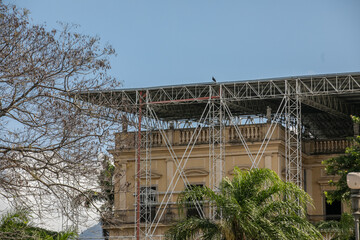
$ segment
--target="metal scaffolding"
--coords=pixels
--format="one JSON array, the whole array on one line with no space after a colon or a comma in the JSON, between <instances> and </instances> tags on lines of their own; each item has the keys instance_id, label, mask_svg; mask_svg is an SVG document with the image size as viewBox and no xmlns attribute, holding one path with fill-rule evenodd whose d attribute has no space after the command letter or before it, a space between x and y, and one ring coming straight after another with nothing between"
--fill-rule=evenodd
<instances>
[{"instance_id":1,"label":"metal scaffolding","mask_svg":"<svg viewBox=\"0 0 360 240\"><path fill-rule=\"evenodd\" d=\"M140 91L137 98L138 114L137 112L138 120L138 125L136 139L136 157L135 155L136 163L135 173L136 179L136 191L135 218L137 223L142 222L143 228L140 228L140 224L135 224L135 234L138 239L142 236L147 234L146 230L151 223L151 217L152 198L148 196L152 196L151 181L151 152L152 134L153 127L150 120L150 110L147 103L148 99L147 95ZM145 184L141 184L141 180L145 181Z\"/></svg>"},{"instance_id":2,"label":"metal scaffolding","mask_svg":"<svg viewBox=\"0 0 360 240\"><path fill-rule=\"evenodd\" d=\"M286 86L286 90L285 121L286 121L285 128L285 148L286 170L286 181L293 182L302 188L302 157L301 159L302 152L301 137L302 133L301 124L301 101L299 96L302 90L299 87L298 80L296 80L295 89L291 89L287 81L285 82Z\"/></svg>"},{"instance_id":3,"label":"metal scaffolding","mask_svg":"<svg viewBox=\"0 0 360 240\"><path fill-rule=\"evenodd\" d=\"M226 175L224 173L225 165L225 161L224 157L225 151L224 123L223 116L223 101L221 95L222 90L220 85L218 92L214 91L216 89L210 89L210 98L209 107L210 105L208 122L209 154L209 188L216 192L222 178ZM213 219L216 214L216 209L212 206L210 206L209 211L209 217ZM216 95L216 100L211 98Z\"/></svg>"},{"instance_id":4,"label":"metal scaffolding","mask_svg":"<svg viewBox=\"0 0 360 240\"><path fill-rule=\"evenodd\" d=\"M277 125L281 124L285 129L285 139L284 144L286 180L302 186L302 139L306 138L319 139L348 136L353 135L350 115L358 113L360 104L360 73L346 73L260 80L217 83L205 83L137 89L128 89L75 93L71 96L80 101L103 106L106 117L111 119L111 112L106 109L115 109L125 115L133 125L133 130L137 131L136 171L137 187L136 197L135 236L139 239L154 239L155 232L172 198L175 187L180 180L187 186L189 182L183 171L196 144L206 139L209 144L209 187L215 191L224 175L226 155L224 129L227 125L232 127L249 157L253 168L257 168L259 164ZM148 216L149 211L141 210L151 208L152 200L142 196L151 196L151 146L153 129L161 133L161 141L165 144L170 156L176 167L176 171L154 216ZM269 115L267 120L268 128L265 136L257 152L252 152L241 131L239 124L239 118L255 117L263 117ZM169 124L180 123L184 126L184 132L189 140L181 157L178 157L164 128ZM194 199L194 204L199 212L199 216L205 216L199 202ZM210 217L215 217L216 210L210 206ZM270 108L277 111L269 114Z\"/></svg>"}]
</instances>

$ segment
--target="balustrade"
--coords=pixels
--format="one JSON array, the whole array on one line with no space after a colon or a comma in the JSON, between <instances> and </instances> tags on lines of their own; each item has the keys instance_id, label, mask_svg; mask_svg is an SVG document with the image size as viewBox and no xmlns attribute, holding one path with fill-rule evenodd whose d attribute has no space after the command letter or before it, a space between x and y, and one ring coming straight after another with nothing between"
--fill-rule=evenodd
<instances>
[{"instance_id":1,"label":"balustrade","mask_svg":"<svg viewBox=\"0 0 360 240\"><path fill-rule=\"evenodd\" d=\"M151 135L151 143L154 147L155 146L163 145L163 140L162 136L160 132L156 131L157 132L152 132Z\"/></svg>"},{"instance_id":2,"label":"balustrade","mask_svg":"<svg viewBox=\"0 0 360 240\"><path fill-rule=\"evenodd\" d=\"M304 148L304 152L311 154L332 153L339 153L344 152L346 148L352 146L352 141L344 139L330 139L326 140L310 140L306 142L310 148ZM238 127L245 140L250 141L263 141L268 125L264 124L255 124L251 125L243 125ZM165 133L172 145L185 145L189 143L192 135L193 136L195 129L177 129L173 130L171 135L168 129ZM136 134L135 132L129 132L125 133L118 133L116 136L116 149L127 149L134 148L135 144ZM224 128L225 142L235 143L241 141L234 126ZM166 146L163 137L159 131L152 131L150 137L152 147L162 146ZM203 128L198 136L196 144L205 144L209 142L209 128ZM272 137L274 139L278 139L282 138L281 132L280 134Z\"/></svg>"},{"instance_id":3,"label":"balustrade","mask_svg":"<svg viewBox=\"0 0 360 240\"><path fill-rule=\"evenodd\" d=\"M262 125L249 125L245 126L239 126L239 129L243 137L251 141L259 141L263 140L264 136L262 133L261 128L264 126ZM239 136L235 128L236 127L231 127L227 129L229 134L229 141L233 142L235 141L239 141Z\"/></svg>"},{"instance_id":4,"label":"balustrade","mask_svg":"<svg viewBox=\"0 0 360 240\"><path fill-rule=\"evenodd\" d=\"M346 148L351 146L353 142L345 139L338 139L336 140L316 140L309 142L313 145L312 148L313 149L312 153L316 154L325 153L337 153L344 152Z\"/></svg>"},{"instance_id":5,"label":"balustrade","mask_svg":"<svg viewBox=\"0 0 360 240\"><path fill-rule=\"evenodd\" d=\"M249 141L262 141L265 136L266 130L268 126L267 124L253 124L251 125L245 125L239 126L239 130L244 138ZM167 136L169 140L172 145L185 145L189 143L193 135L196 136L197 134L193 132L197 129L191 128L193 129L185 129L165 130L164 132ZM124 133L116 133L116 149L127 149L135 147L136 133L134 132L128 132ZM236 130L234 126L224 127L225 142L240 142L240 139ZM151 145L155 147L160 146L165 146L162 134L158 131L153 131L150 133ZM209 142L209 128L203 128L197 138L196 144L205 144ZM273 138L279 139L279 135Z\"/></svg>"}]
</instances>

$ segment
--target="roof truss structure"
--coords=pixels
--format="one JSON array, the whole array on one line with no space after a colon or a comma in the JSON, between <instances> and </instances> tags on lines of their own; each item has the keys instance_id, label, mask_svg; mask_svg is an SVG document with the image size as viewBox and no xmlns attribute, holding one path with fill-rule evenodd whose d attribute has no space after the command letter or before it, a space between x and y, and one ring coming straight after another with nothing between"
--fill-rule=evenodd
<instances>
[{"instance_id":1,"label":"roof truss structure","mask_svg":"<svg viewBox=\"0 0 360 240\"><path fill-rule=\"evenodd\" d=\"M215 101L220 101L220 94L227 103L232 113L237 116L256 115L265 115L268 106L275 109L286 94L299 96L301 103L301 108L303 125L314 138L331 138L348 136L352 134L350 130L344 131L339 125L348 126L352 124L350 117L359 113L360 99L360 73L346 73L344 74L335 74L321 75L246 81L181 85L133 89L92 91L72 93L71 95L79 100L118 110L124 113L136 115L140 97L144 103L148 99L147 104L151 104L159 119L165 122L186 120L193 121L199 121L202 110L210 98ZM323 121L317 121L320 117ZM328 131L329 127L333 131Z\"/></svg>"}]
</instances>

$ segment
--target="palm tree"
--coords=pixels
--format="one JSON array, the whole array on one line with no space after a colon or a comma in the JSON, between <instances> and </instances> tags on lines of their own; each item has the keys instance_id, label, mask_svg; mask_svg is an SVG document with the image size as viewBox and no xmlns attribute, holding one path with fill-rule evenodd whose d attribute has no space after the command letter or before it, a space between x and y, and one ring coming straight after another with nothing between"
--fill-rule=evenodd
<instances>
[{"instance_id":1,"label":"palm tree","mask_svg":"<svg viewBox=\"0 0 360 240\"><path fill-rule=\"evenodd\" d=\"M268 169L253 169L249 171L243 171L239 169L235 169L235 174L233 179L226 178L222 180L218 191L214 191L206 187L197 187L186 190L178 197L178 204L181 210L190 199L203 199L204 203L208 202L211 205L216 206L218 214L222 216L221 219L211 219L195 217L185 218L180 221L169 229L166 235L167 239L174 239L239 240L264 239L322 239L321 234L312 224L308 222L305 216L305 208L307 204L311 204L311 200L310 196L297 186L292 183L282 181L275 172Z\"/></svg>"}]
</instances>

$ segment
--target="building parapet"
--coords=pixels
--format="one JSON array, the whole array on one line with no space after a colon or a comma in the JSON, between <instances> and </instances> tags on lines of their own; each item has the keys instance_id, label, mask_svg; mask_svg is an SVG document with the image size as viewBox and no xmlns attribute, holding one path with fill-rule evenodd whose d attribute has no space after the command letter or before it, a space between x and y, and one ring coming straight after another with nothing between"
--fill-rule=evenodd
<instances>
[{"instance_id":1,"label":"building parapet","mask_svg":"<svg viewBox=\"0 0 360 240\"><path fill-rule=\"evenodd\" d=\"M310 155L317 154L327 154L344 153L346 148L352 146L353 142L348 139L309 139L303 141L303 152ZM164 132L169 142L173 146L179 146L186 145L191 141L196 141L192 136L197 136L196 144L205 144L209 143L209 128L202 128L200 133L194 135L194 131L199 131L194 128L187 128L183 129L166 129ZM242 135L247 142L259 142L263 141L267 133L270 124L251 124L249 125L242 125L238 126ZM123 132L119 133L116 133L115 150L134 149L136 144L137 132ZM236 129L234 126L229 126L224 128L223 132L226 143L240 143L241 141ZM165 147L166 145L160 131L156 130L150 132L151 147ZM284 128L280 125L276 125L274 133L271 138L271 140L284 140Z\"/></svg>"},{"instance_id":2,"label":"building parapet","mask_svg":"<svg viewBox=\"0 0 360 240\"><path fill-rule=\"evenodd\" d=\"M353 141L346 139L327 139L325 140L308 140L304 141L303 146L303 152L304 152L310 155L317 154L327 154L344 153L347 147L349 147L353 145Z\"/></svg>"},{"instance_id":3,"label":"building parapet","mask_svg":"<svg viewBox=\"0 0 360 240\"><path fill-rule=\"evenodd\" d=\"M194 132L199 130L193 128L187 128L183 129L168 129L164 130L167 138L172 146L180 145L187 145L191 141L195 141L194 137L191 136L197 136L196 140L196 144L205 144L209 143L209 128L202 128L201 132L194 135ZM267 133L270 124L265 124L261 124L239 125L238 128L246 141L251 142L261 142L265 137ZM127 149L131 149L135 148L137 132L122 132L115 135L116 141L115 139L116 144L115 149L118 150ZM236 129L234 126L228 126L224 128L223 133L224 139L226 143L237 143L241 142L240 138ZM160 131L156 130L150 132L150 139L152 147L162 147L166 145ZM284 131L283 127L278 124L274 126L275 128L273 135L271 136L271 140L284 140Z\"/></svg>"}]
</instances>

